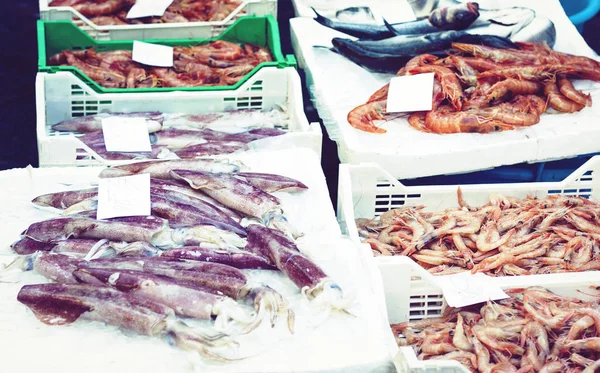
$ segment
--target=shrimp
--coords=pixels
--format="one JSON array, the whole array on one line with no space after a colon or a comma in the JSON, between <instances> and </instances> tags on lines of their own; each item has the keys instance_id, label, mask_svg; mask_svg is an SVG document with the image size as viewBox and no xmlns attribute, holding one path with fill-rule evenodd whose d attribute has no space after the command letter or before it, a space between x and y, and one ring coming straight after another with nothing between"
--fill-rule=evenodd
<instances>
[{"instance_id":1,"label":"shrimp","mask_svg":"<svg viewBox=\"0 0 600 373\"><path fill-rule=\"evenodd\" d=\"M488 349L482 344L477 337L473 336L472 341L474 349L477 359L477 367L480 372L485 373L490 372L492 367L490 360L490 354Z\"/></svg>"},{"instance_id":2,"label":"shrimp","mask_svg":"<svg viewBox=\"0 0 600 373\"><path fill-rule=\"evenodd\" d=\"M446 58L442 60L444 65L450 66L455 68L459 74L458 73L458 78L466 85L472 87L477 86L477 79L478 71L469 64L462 58L457 56L451 55Z\"/></svg>"},{"instance_id":3,"label":"shrimp","mask_svg":"<svg viewBox=\"0 0 600 373\"><path fill-rule=\"evenodd\" d=\"M472 329L477 339L490 348L496 350L504 351L513 354L521 355L525 352L523 348L514 343L504 341L518 337L518 333L514 331L514 328L507 328L507 330L499 327L492 327L479 325L475 325Z\"/></svg>"},{"instance_id":4,"label":"shrimp","mask_svg":"<svg viewBox=\"0 0 600 373\"><path fill-rule=\"evenodd\" d=\"M476 110L475 112L479 115L489 120L499 121L505 125L514 126L530 126L538 123L540 119L540 115L545 111L546 107L544 100L534 95L530 95L528 96L518 96L512 101L506 105L504 104L494 107Z\"/></svg>"},{"instance_id":5,"label":"shrimp","mask_svg":"<svg viewBox=\"0 0 600 373\"><path fill-rule=\"evenodd\" d=\"M457 57L465 62L478 71L481 72L498 69L501 68L501 65L490 61L483 58L473 57Z\"/></svg>"},{"instance_id":6,"label":"shrimp","mask_svg":"<svg viewBox=\"0 0 600 373\"><path fill-rule=\"evenodd\" d=\"M513 49L500 49L481 45L458 43L452 43L452 48L456 50L470 54L476 57L479 57L487 59L497 63L518 63L522 64L527 63L535 63L538 57L536 54L523 52Z\"/></svg>"},{"instance_id":7,"label":"shrimp","mask_svg":"<svg viewBox=\"0 0 600 373\"><path fill-rule=\"evenodd\" d=\"M593 317L588 316L584 316L575 322L571 327L568 333L567 338L569 340L574 340L579 339L585 330L595 325Z\"/></svg>"},{"instance_id":8,"label":"shrimp","mask_svg":"<svg viewBox=\"0 0 600 373\"><path fill-rule=\"evenodd\" d=\"M99 16L110 15L119 11L123 8L128 5L129 2L124 0L105 0L105 1L96 3L92 3L76 4L72 7L83 15L87 17Z\"/></svg>"},{"instance_id":9,"label":"shrimp","mask_svg":"<svg viewBox=\"0 0 600 373\"><path fill-rule=\"evenodd\" d=\"M445 332L439 332L435 334L428 335L425 339L421 345L421 349L422 353L429 355L438 355L456 351L457 349L453 344L449 342L449 334L446 330Z\"/></svg>"},{"instance_id":10,"label":"shrimp","mask_svg":"<svg viewBox=\"0 0 600 373\"><path fill-rule=\"evenodd\" d=\"M582 110L585 106L569 99L562 94L557 86L556 82L552 81L547 83L546 84L544 90L545 95L548 97L548 104L554 109L560 112L564 112L569 113L576 112Z\"/></svg>"},{"instance_id":11,"label":"shrimp","mask_svg":"<svg viewBox=\"0 0 600 373\"><path fill-rule=\"evenodd\" d=\"M526 359L539 371L542 367L546 358L550 352L550 346L547 332L543 325L536 321L532 321L525 326L521 332L521 347L527 345L526 350Z\"/></svg>"},{"instance_id":12,"label":"shrimp","mask_svg":"<svg viewBox=\"0 0 600 373\"><path fill-rule=\"evenodd\" d=\"M530 81L513 79L507 79L502 81L498 82L491 86L486 95L486 99L489 101L494 101L499 99L510 93L514 95L520 94L523 95L531 95L540 92L543 88L542 84L534 81Z\"/></svg>"},{"instance_id":13,"label":"shrimp","mask_svg":"<svg viewBox=\"0 0 600 373\"><path fill-rule=\"evenodd\" d=\"M442 66L426 65L407 70L410 75L425 73L429 73L433 72L435 74L436 78L441 84L444 95L451 103L456 110L461 110L463 100L464 100L462 88L456 74L448 68Z\"/></svg>"},{"instance_id":14,"label":"shrimp","mask_svg":"<svg viewBox=\"0 0 600 373\"><path fill-rule=\"evenodd\" d=\"M411 127L417 130L424 132L432 133L432 131L426 126L425 117L427 112L413 112L408 118L408 122Z\"/></svg>"},{"instance_id":15,"label":"shrimp","mask_svg":"<svg viewBox=\"0 0 600 373\"><path fill-rule=\"evenodd\" d=\"M509 67L500 68L495 70L491 70L483 72L478 75L479 80L490 78L510 79L508 78L523 80L552 80L558 74L562 74L577 77L584 77L591 80L600 80L600 73L581 66L554 64L545 64L543 65L529 65Z\"/></svg>"},{"instance_id":16,"label":"shrimp","mask_svg":"<svg viewBox=\"0 0 600 373\"><path fill-rule=\"evenodd\" d=\"M595 362L587 366L582 372L583 373L594 373L600 370L600 360L596 360Z\"/></svg>"},{"instance_id":17,"label":"shrimp","mask_svg":"<svg viewBox=\"0 0 600 373\"><path fill-rule=\"evenodd\" d=\"M385 100L387 100L387 96L389 91L389 83L388 83L382 87L370 96L368 100L367 99L367 104L374 102Z\"/></svg>"},{"instance_id":18,"label":"shrimp","mask_svg":"<svg viewBox=\"0 0 600 373\"><path fill-rule=\"evenodd\" d=\"M498 231L497 223L491 219L482 227L477 239L476 244L479 251L487 252L496 249L501 246L505 245L515 232L515 229L511 230L501 237Z\"/></svg>"},{"instance_id":19,"label":"shrimp","mask_svg":"<svg viewBox=\"0 0 600 373\"><path fill-rule=\"evenodd\" d=\"M578 104L583 105L590 107L592 106L592 100L590 94L585 94L575 89L571 81L563 77L559 77L557 82L559 91L567 98L574 102Z\"/></svg>"},{"instance_id":20,"label":"shrimp","mask_svg":"<svg viewBox=\"0 0 600 373\"><path fill-rule=\"evenodd\" d=\"M387 101L383 100L384 101L376 101L358 106L348 113L347 120L351 126L360 130L373 133L387 133L385 129L378 127L372 122L375 120L384 120L386 119L384 115L386 109Z\"/></svg>"},{"instance_id":21,"label":"shrimp","mask_svg":"<svg viewBox=\"0 0 600 373\"><path fill-rule=\"evenodd\" d=\"M472 251L466 245L461 235L455 233L455 234L452 235L453 242L457 249L461 254L465 260L467 268L470 269L473 267Z\"/></svg>"},{"instance_id":22,"label":"shrimp","mask_svg":"<svg viewBox=\"0 0 600 373\"><path fill-rule=\"evenodd\" d=\"M563 372L565 368L565 366L562 362L558 361L548 361L550 362L546 362L544 366L539 370L539 373L556 373Z\"/></svg>"},{"instance_id":23,"label":"shrimp","mask_svg":"<svg viewBox=\"0 0 600 373\"><path fill-rule=\"evenodd\" d=\"M513 127L497 120L492 120L480 115L475 111L451 112L450 106L440 106L439 110L433 110L428 113L425 118L426 125L432 132L441 134L458 133L487 133L500 130L512 129Z\"/></svg>"},{"instance_id":24,"label":"shrimp","mask_svg":"<svg viewBox=\"0 0 600 373\"><path fill-rule=\"evenodd\" d=\"M465 334L462 314L458 313L457 316L457 322L452 341L455 346L462 350L467 351L473 351L473 346Z\"/></svg>"},{"instance_id":25,"label":"shrimp","mask_svg":"<svg viewBox=\"0 0 600 373\"><path fill-rule=\"evenodd\" d=\"M101 85L107 87L122 87L126 85L126 77L123 75L103 68L92 66L78 59L74 54L69 51L63 51L68 64L77 68L90 78L96 81Z\"/></svg>"},{"instance_id":26,"label":"shrimp","mask_svg":"<svg viewBox=\"0 0 600 373\"><path fill-rule=\"evenodd\" d=\"M593 351L600 352L600 337L592 337L589 338L571 341L566 342L563 346L565 349L569 349L572 351Z\"/></svg>"}]
</instances>

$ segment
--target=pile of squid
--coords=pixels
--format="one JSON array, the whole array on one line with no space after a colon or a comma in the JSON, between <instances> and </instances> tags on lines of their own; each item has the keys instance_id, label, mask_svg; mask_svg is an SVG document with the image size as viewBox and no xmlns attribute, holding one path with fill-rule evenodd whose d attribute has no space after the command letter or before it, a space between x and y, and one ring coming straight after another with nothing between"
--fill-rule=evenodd
<instances>
[{"instance_id":1,"label":"pile of squid","mask_svg":"<svg viewBox=\"0 0 600 373\"><path fill-rule=\"evenodd\" d=\"M492 195L488 203L480 207L471 207L463 199L459 188L458 198L460 207L439 212L425 212L422 207L404 207L387 211L375 219L357 219L356 224L363 241L371 246L374 255L406 255L435 275L446 275L469 270L473 273L482 272L492 276L505 276L600 270L600 204L581 197L563 196L554 195L543 198L528 197L523 199Z\"/></svg>"},{"instance_id":2,"label":"pile of squid","mask_svg":"<svg viewBox=\"0 0 600 373\"><path fill-rule=\"evenodd\" d=\"M439 134L458 133L486 133L513 129L537 124L548 106L559 112L572 113L592 105L591 96L575 89L570 79L585 79L600 82L600 65L593 59L554 51L546 45L527 43L515 43L520 49L501 49L472 44L452 43L452 51L456 53L442 59L425 53L412 59L396 74L400 76L430 73L435 73L431 112L413 112L408 118L409 125L420 131ZM375 125L374 120L386 120L388 84L373 94L366 104L354 108L347 116L348 123L358 129L373 133L385 133L386 130Z\"/></svg>"},{"instance_id":3,"label":"pile of squid","mask_svg":"<svg viewBox=\"0 0 600 373\"><path fill-rule=\"evenodd\" d=\"M177 45L173 50L173 67L155 67L141 64L132 60L132 50L97 51L93 48L82 50L66 50L49 58L48 65L73 66L101 86L107 88L146 88L169 87L222 86L234 85L261 63L272 61L270 52L265 48L250 44L239 45L232 42L220 40L205 44L186 47Z\"/></svg>"},{"instance_id":4,"label":"pile of squid","mask_svg":"<svg viewBox=\"0 0 600 373\"><path fill-rule=\"evenodd\" d=\"M269 137L282 136L287 132L274 128L274 125L283 125L280 111L263 112L251 110L241 110L229 112L198 114L169 114L156 112L104 113L75 118L58 123L52 126L52 130L60 132L81 133L78 139L104 159L109 160L170 159L185 159L228 154L248 149L251 142ZM143 118L147 124L152 150L148 152L125 152L107 151L102 130L102 120L109 118ZM227 129L227 132L211 129L213 128Z\"/></svg>"},{"instance_id":5,"label":"pile of squid","mask_svg":"<svg viewBox=\"0 0 600 373\"><path fill-rule=\"evenodd\" d=\"M49 4L50 7L55 7L64 6L71 7L86 17L93 23L99 26L137 24L170 23L216 21L220 21L226 18L242 4L237 0L174 0L162 16L135 18L127 18L127 14L136 2L135 0L106 0L102 1L92 0L52 0Z\"/></svg>"},{"instance_id":6,"label":"pile of squid","mask_svg":"<svg viewBox=\"0 0 600 373\"><path fill-rule=\"evenodd\" d=\"M17 299L31 309L39 320L50 325L70 324L78 319L94 320L149 336L166 337L173 345L196 351L210 359L230 360L240 358L235 355L236 337L253 331L267 318L273 327L281 316L293 334L294 314L284 297L266 284L249 282L244 269L281 271L298 287L307 299L329 310L340 309L342 290L318 265L298 250L294 239L301 236L284 215L280 201L273 193L301 193L308 188L300 181L280 175L239 171L239 166L227 162L207 160L169 160L137 163L109 168L101 171L100 178L150 173L151 215L97 220L98 189L94 188L41 195L32 201L36 205L60 210L61 216L31 224L11 247L20 256L8 269L34 270L54 283L22 286ZM192 319L207 320L210 326L199 330L185 322Z\"/></svg>"},{"instance_id":7,"label":"pile of squid","mask_svg":"<svg viewBox=\"0 0 600 373\"><path fill-rule=\"evenodd\" d=\"M597 300L587 301L557 295L543 288L533 287L524 289L511 289L506 291L511 297L503 300L461 308L447 308L441 318L433 318L391 325L399 346L411 346L422 360L456 360L473 372L489 373L494 372L542 372L546 373L563 372L595 373L600 369L600 305Z\"/></svg>"}]
</instances>

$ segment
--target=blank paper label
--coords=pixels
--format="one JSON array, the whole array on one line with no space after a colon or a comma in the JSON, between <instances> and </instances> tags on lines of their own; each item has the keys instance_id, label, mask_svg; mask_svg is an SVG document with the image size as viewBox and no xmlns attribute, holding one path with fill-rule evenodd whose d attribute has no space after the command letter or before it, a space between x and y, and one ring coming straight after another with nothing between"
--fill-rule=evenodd
<instances>
[{"instance_id":1,"label":"blank paper label","mask_svg":"<svg viewBox=\"0 0 600 373\"><path fill-rule=\"evenodd\" d=\"M173 67L173 47L136 41L133 42L132 59L135 61L145 65L161 67Z\"/></svg>"},{"instance_id":2,"label":"blank paper label","mask_svg":"<svg viewBox=\"0 0 600 373\"><path fill-rule=\"evenodd\" d=\"M137 175L113 178L107 178L99 179L98 200L97 219L105 219L117 217L138 216L147 216L151 214L150 185L150 174Z\"/></svg>"},{"instance_id":3,"label":"blank paper label","mask_svg":"<svg viewBox=\"0 0 600 373\"><path fill-rule=\"evenodd\" d=\"M112 117L102 119L102 127L106 150L110 152L149 152L152 150L148 133L148 126L145 118L134 118Z\"/></svg>"},{"instance_id":4,"label":"blank paper label","mask_svg":"<svg viewBox=\"0 0 600 373\"><path fill-rule=\"evenodd\" d=\"M137 18L153 16L163 16L166 10L171 4L174 0L137 0L133 7L131 8L126 17L130 19L133 18Z\"/></svg>"},{"instance_id":5,"label":"blank paper label","mask_svg":"<svg viewBox=\"0 0 600 373\"><path fill-rule=\"evenodd\" d=\"M427 73L423 74L395 77L391 79L388 93L387 104L387 113L402 112L427 111L432 110L433 85L434 73Z\"/></svg>"}]
</instances>

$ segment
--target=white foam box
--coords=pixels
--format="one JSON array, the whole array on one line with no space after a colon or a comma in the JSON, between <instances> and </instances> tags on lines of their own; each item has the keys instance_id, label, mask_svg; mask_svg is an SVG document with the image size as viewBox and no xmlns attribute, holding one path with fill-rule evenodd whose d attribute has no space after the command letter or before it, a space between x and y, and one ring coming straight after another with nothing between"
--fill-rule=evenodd
<instances>
[{"instance_id":1,"label":"white foam box","mask_svg":"<svg viewBox=\"0 0 600 373\"><path fill-rule=\"evenodd\" d=\"M107 161L77 139L78 134L53 131L51 126L62 121L103 112L119 112L158 111L168 113L195 113L218 112L244 109L271 110L281 107L285 108L288 119L284 129L290 132L283 136L286 147L293 146L312 148L320 157L321 151L322 134L319 123L309 123L304 113L301 82L297 71L291 67L284 68L264 67L236 90L194 92L190 91L157 92L147 93L99 93L90 88L86 83L70 72L38 73L36 80L37 140L40 166L82 166L119 164L125 161Z\"/></svg>"},{"instance_id":2,"label":"white foam box","mask_svg":"<svg viewBox=\"0 0 600 373\"><path fill-rule=\"evenodd\" d=\"M277 16L277 0L245 0L229 15L221 21L205 22L173 23L130 25L122 25L100 26L95 24L72 7L68 6L49 6L50 0L39 0L40 19L48 21L59 20L72 20L79 27L96 40L135 40L162 39L212 38L219 35L241 16L263 16L270 15Z\"/></svg>"},{"instance_id":3,"label":"white foam box","mask_svg":"<svg viewBox=\"0 0 600 373\"><path fill-rule=\"evenodd\" d=\"M460 134L442 135L420 132L410 127L405 117L392 120L381 125L389 132L385 134L371 134L351 127L347 120L348 113L354 108L365 103L370 95L390 81L391 75L371 73L342 56L330 50L332 37L352 38L347 35L323 26L310 18L301 17L290 20L292 43L299 66L305 70L307 83L311 97L331 139L337 142L339 157L342 163L376 162L399 179L408 179L430 176L466 173L525 162L532 163L568 158L600 151L600 128L597 124L600 113L600 84L587 81L575 81L576 86L592 94L595 105L573 114L543 114L539 124L525 128L488 134ZM528 1L526 5L553 21L557 32L555 50L596 58L594 51L589 47L565 14L558 0L545 1ZM523 5L516 1L497 1L483 0L479 6L491 8Z\"/></svg>"}]
</instances>

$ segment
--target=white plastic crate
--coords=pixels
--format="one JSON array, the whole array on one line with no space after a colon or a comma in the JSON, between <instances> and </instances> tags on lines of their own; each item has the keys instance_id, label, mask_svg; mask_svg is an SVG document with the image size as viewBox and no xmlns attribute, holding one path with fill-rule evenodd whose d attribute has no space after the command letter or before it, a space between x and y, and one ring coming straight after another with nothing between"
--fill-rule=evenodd
<instances>
[{"instance_id":1,"label":"white plastic crate","mask_svg":"<svg viewBox=\"0 0 600 373\"><path fill-rule=\"evenodd\" d=\"M441 290L432 281L433 276L417 264L405 257L386 257L379 260L378 264L383 280L389 322L393 324L411 320L411 321L441 316L446 306ZM559 295L587 299L585 294L589 287L600 285L600 272L504 277L494 278L494 282L504 289L538 286L542 286ZM400 347L394 360L399 373L469 373L469 370L456 361L448 360L435 360L424 361L418 360L411 347Z\"/></svg>"},{"instance_id":2,"label":"white plastic crate","mask_svg":"<svg viewBox=\"0 0 600 373\"><path fill-rule=\"evenodd\" d=\"M359 237L355 222L355 218L372 218L380 215L384 212L394 208L423 205L427 211L441 211L445 209L458 207L457 196L458 185L420 186L406 186L402 184L393 176L378 165L373 163L366 163L357 165L340 164L338 202L338 220L343 230L355 241L359 243ZM489 195L493 193L509 196L522 198L530 195L540 197L557 194L586 197L600 202L600 156L595 156L588 161L564 180L559 182L461 185L463 196L466 202L473 206L482 205L489 201Z\"/></svg>"},{"instance_id":3,"label":"white plastic crate","mask_svg":"<svg viewBox=\"0 0 600 373\"><path fill-rule=\"evenodd\" d=\"M318 123L309 124L304 113L300 77L293 67L284 68L266 67L260 70L235 91L207 91L201 92L185 91L141 93L118 93L102 94L94 91L71 72L38 73L36 81L37 135L40 166L79 166L119 164L125 161L106 161L76 138L75 134L55 131L51 130L52 125L71 118L106 112L158 111L169 113L195 113L218 112L245 109L269 110L284 106L289 117L286 128L289 133L285 135L285 146L310 147L320 156L321 152L322 133Z\"/></svg>"},{"instance_id":4,"label":"white plastic crate","mask_svg":"<svg viewBox=\"0 0 600 373\"><path fill-rule=\"evenodd\" d=\"M73 20L77 26L84 30L93 38L99 40L129 40L168 39L209 38L216 37L241 16L263 16L270 15L277 16L277 0L246 0L228 16L223 21L207 22L173 23L155 24L131 25L100 26L96 25L72 7L65 6L53 7L48 6L51 0L39 0L40 14L40 19L49 21L54 20Z\"/></svg>"}]
</instances>

